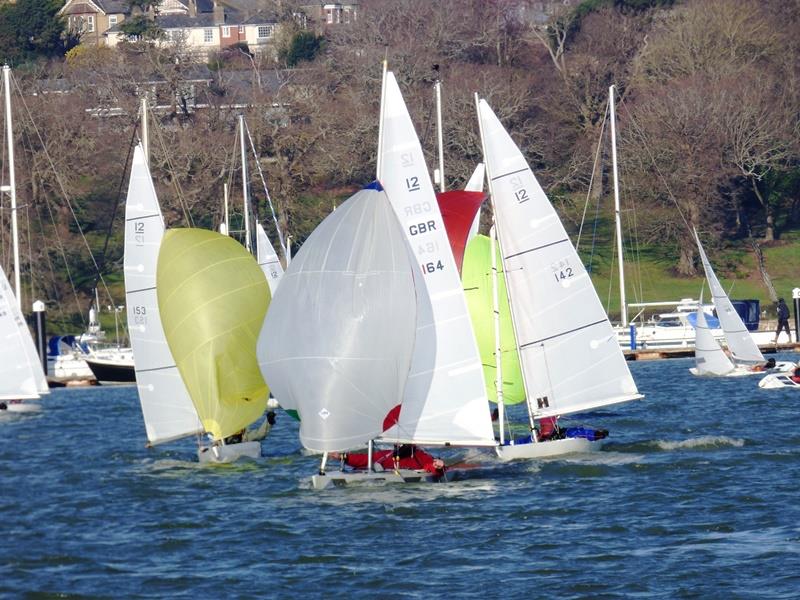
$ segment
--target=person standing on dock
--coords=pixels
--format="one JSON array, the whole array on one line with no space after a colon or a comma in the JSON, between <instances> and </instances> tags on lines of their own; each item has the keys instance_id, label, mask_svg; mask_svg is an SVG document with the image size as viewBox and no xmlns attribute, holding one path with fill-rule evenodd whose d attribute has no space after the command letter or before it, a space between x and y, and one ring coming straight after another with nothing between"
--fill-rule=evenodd
<instances>
[{"instance_id":1,"label":"person standing on dock","mask_svg":"<svg viewBox=\"0 0 800 600\"><path fill-rule=\"evenodd\" d=\"M783 298L779 298L777 306L777 312L778 322L776 330L774 343L778 344L780 333L784 328L789 338L788 342L791 342L791 335L789 325L789 318L790 314L789 309Z\"/></svg>"}]
</instances>

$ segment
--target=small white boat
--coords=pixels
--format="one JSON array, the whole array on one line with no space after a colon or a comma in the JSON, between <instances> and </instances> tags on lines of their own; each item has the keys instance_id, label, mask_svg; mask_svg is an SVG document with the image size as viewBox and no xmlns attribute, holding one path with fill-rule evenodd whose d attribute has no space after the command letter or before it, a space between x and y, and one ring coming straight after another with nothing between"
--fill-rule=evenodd
<instances>
[{"instance_id":1,"label":"small white boat","mask_svg":"<svg viewBox=\"0 0 800 600\"><path fill-rule=\"evenodd\" d=\"M765 389L772 389L787 388L800 390L800 382L794 381L789 373L771 373L762 378L759 382L759 387Z\"/></svg>"}]
</instances>

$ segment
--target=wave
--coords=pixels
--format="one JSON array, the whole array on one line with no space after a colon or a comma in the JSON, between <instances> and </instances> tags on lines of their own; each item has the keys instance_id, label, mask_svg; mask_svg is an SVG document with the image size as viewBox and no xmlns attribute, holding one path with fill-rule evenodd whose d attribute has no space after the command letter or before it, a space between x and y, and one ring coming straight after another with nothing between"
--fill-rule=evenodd
<instances>
[{"instance_id":1,"label":"wave","mask_svg":"<svg viewBox=\"0 0 800 600\"><path fill-rule=\"evenodd\" d=\"M657 440L653 442L659 449L666 450L692 449L726 447L743 447L745 443L745 439L733 438L726 436L702 436L683 440Z\"/></svg>"}]
</instances>

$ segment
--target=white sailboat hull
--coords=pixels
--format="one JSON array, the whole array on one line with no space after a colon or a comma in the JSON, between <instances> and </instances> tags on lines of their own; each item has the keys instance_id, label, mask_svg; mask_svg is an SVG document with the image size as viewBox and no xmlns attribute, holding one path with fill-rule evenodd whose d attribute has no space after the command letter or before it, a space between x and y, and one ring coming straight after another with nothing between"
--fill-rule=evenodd
<instances>
[{"instance_id":1,"label":"white sailboat hull","mask_svg":"<svg viewBox=\"0 0 800 600\"><path fill-rule=\"evenodd\" d=\"M695 367L689 369L692 375L703 377L736 377L768 374L768 377L775 375L789 372L794 368L795 364L789 361L777 361L775 367L769 371L753 371L748 367L740 365L736 366L732 371L722 374L717 374L699 370Z\"/></svg>"},{"instance_id":2,"label":"white sailboat hull","mask_svg":"<svg viewBox=\"0 0 800 600\"><path fill-rule=\"evenodd\" d=\"M765 389L792 388L800 390L800 383L793 382L788 374L778 373L774 373L766 376L759 383L759 387Z\"/></svg>"},{"instance_id":3,"label":"white sailboat hull","mask_svg":"<svg viewBox=\"0 0 800 600\"><path fill-rule=\"evenodd\" d=\"M24 402L10 402L6 404L6 408L1 410L4 412L13 413L28 413L37 412L41 411L41 405L36 403Z\"/></svg>"},{"instance_id":4,"label":"white sailboat hull","mask_svg":"<svg viewBox=\"0 0 800 600\"><path fill-rule=\"evenodd\" d=\"M496 452L501 461L506 462L523 459L538 459L559 457L570 454L588 453L598 451L606 439L592 441L586 438L579 438L567 438L538 442L520 443L512 445L496 446Z\"/></svg>"},{"instance_id":5,"label":"white sailboat hull","mask_svg":"<svg viewBox=\"0 0 800 600\"><path fill-rule=\"evenodd\" d=\"M252 441L233 444L229 444L218 446L203 446L198 449L198 459L201 464L224 464L231 463L243 458L253 459L257 459L261 457L261 443L257 441Z\"/></svg>"},{"instance_id":6,"label":"white sailboat hull","mask_svg":"<svg viewBox=\"0 0 800 600\"><path fill-rule=\"evenodd\" d=\"M332 471L312 476L310 480L312 487L317 490L322 490L351 485L375 485L417 483L436 483L450 480L448 472L440 476L424 470L400 469L396 470L376 471Z\"/></svg>"}]
</instances>

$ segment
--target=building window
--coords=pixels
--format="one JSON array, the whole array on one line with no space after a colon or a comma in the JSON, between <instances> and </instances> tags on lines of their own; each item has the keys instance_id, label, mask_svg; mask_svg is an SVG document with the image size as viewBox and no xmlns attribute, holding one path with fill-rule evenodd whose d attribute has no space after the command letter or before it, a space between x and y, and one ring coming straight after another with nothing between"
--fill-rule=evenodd
<instances>
[{"instance_id":1,"label":"building window","mask_svg":"<svg viewBox=\"0 0 800 600\"><path fill-rule=\"evenodd\" d=\"M222 29L222 37L227 38L231 37L231 27L229 26L223 26Z\"/></svg>"},{"instance_id":2,"label":"building window","mask_svg":"<svg viewBox=\"0 0 800 600\"><path fill-rule=\"evenodd\" d=\"M89 32L94 32L95 30L95 19L94 15L87 15L86 20L86 31Z\"/></svg>"},{"instance_id":3,"label":"building window","mask_svg":"<svg viewBox=\"0 0 800 600\"><path fill-rule=\"evenodd\" d=\"M214 38L213 34L215 30L211 29L204 29L204 43L212 43Z\"/></svg>"},{"instance_id":4,"label":"building window","mask_svg":"<svg viewBox=\"0 0 800 600\"><path fill-rule=\"evenodd\" d=\"M116 26L118 23L118 16L116 15L111 15L108 17L109 27L110 28Z\"/></svg>"},{"instance_id":5,"label":"building window","mask_svg":"<svg viewBox=\"0 0 800 600\"><path fill-rule=\"evenodd\" d=\"M326 8L326 20L329 24L333 23L334 12L333 9L328 8L327 10Z\"/></svg>"},{"instance_id":6,"label":"building window","mask_svg":"<svg viewBox=\"0 0 800 600\"><path fill-rule=\"evenodd\" d=\"M238 31L240 35L244 35L245 33L245 27L244 25L240 25L238 28Z\"/></svg>"},{"instance_id":7,"label":"building window","mask_svg":"<svg viewBox=\"0 0 800 600\"><path fill-rule=\"evenodd\" d=\"M262 25L257 27L257 35L258 39L264 39L271 38L273 33L273 25Z\"/></svg>"}]
</instances>

